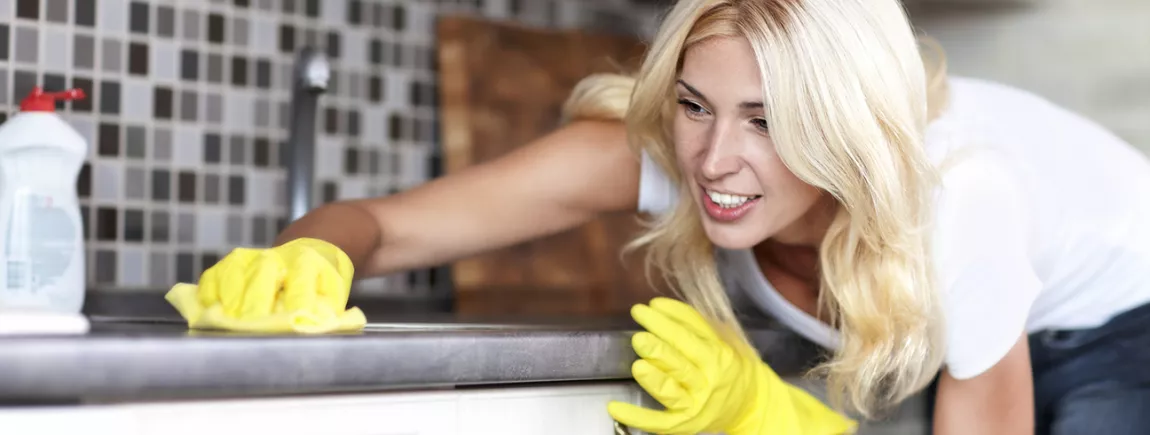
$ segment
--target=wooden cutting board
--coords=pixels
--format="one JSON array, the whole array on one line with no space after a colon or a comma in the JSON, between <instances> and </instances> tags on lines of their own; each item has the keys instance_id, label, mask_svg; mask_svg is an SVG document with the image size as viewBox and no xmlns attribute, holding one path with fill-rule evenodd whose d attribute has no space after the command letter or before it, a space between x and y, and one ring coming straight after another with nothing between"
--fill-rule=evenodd
<instances>
[{"instance_id":1,"label":"wooden cutting board","mask_svg":"<svg viewBox=\"0 0 1150 435\"><path fill-rule=\"evenodd\" d=\"M558 128L561 106L579 80L594 72L624 72L637 70L645 47L640 40L623 36L539 29L469 17L442 16L437 22L441 118L445 174L499 157ZM641 230L633 213L602 217L582 227L556 235L458 261L451 266L458 310L463 312L488 314L545 313L590 315L626 313L632 303L649 300L657 291L644 277L641 251L621 258L619 250Z\"/></svg>"}]
</instances>

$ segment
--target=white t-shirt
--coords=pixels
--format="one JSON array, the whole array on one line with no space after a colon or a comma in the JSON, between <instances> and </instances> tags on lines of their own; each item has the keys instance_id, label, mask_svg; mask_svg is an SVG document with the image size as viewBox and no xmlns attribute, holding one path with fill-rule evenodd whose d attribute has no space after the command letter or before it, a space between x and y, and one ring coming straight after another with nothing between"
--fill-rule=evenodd
<instances>
[{"instance_id":1,"label":"white t-shirt","mask_svg":"<svg viewBox=\"0 0 1150 435\"><path fill-rule=\"evenodd\" d=\"M974 377L996 364L1023 333L1052 329L1089 328L1099 326L1115 315L1150 301L1150 163L1140 152L1096 124L1027 92L981 80L951 77L951 106L929 126L926 136L927 152L937 165L950 155L956 156L955 164L943 166L943 186L937 193L933 238L936 273L944 296L948 345L945 363L951 375L959 379ZM720 250L717 256L720 272L733 300L746 300L814 342L831 349L837 346L838 332L789 303L767 282L750 250ZM657 214L668 210L677 199L676 189L651 159L643 155L639 210Z\"/></svg>"}]
</instances>

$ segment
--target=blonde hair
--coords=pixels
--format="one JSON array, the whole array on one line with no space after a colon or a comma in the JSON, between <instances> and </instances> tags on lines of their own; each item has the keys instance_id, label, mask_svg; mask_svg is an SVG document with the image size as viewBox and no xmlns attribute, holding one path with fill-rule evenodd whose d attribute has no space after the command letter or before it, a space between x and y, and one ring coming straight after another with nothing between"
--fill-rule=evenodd
<instances>
[{"instance_id":1,"label":"blonde hair","mask_svg":"<svg viewBox=\"0 0 1150 435\"><path fill-rule=\"evenodd\" d=\"M564 108L566 119L591 118L625 120L631 147L646 152L681 189L676 209L656 218L630 248L646 246L648 264L661 271L681 296L739 343L750 346L721 284L714 259L715 249L705 234L675 158L671 129L675 109L673 88L686 48L713 37L743 37L749 41L761 70L768 126L781 160L797 177L835 197L839 207L820 247L820 309L841 332L841 344L831 359L815 369L827 376L832 403L868 417L884 406L896 404L926 386L940 369L944 348L943 316L933 277L927 231L933 190L938 178L922 147L926 125L947 103L945 59L940 50L930 64L923 60L932 44L920 48L898 0L681 0L668 12L635 78L612 74L592 75L578 84Z\"/></svg>"}]
</instances>

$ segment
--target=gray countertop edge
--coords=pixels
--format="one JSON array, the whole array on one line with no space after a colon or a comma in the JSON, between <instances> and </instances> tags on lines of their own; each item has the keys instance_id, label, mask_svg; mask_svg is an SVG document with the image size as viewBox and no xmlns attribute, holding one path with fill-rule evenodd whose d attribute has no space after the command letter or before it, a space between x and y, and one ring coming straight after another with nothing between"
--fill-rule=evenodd
<instances>
[{"instance_id":1,"label":"gray countertop edge","mask_svg":"<svg viewBox=\"0 0 1150 435\"><path fill-rule=\"evenodd\" d=\"M590 381L631 380L630 367L636 357L630 346L631 330L532 330L526 331L395 332L299 337L119 335L79 337L7 338L0 349L0 403L18 403L90 400L141 400L151 398L240 397L445 388L502 384ZM782 376L797 376L814 356L810 345L778 330L751 331L769 363Z\"/></svg>"}]
</instances>

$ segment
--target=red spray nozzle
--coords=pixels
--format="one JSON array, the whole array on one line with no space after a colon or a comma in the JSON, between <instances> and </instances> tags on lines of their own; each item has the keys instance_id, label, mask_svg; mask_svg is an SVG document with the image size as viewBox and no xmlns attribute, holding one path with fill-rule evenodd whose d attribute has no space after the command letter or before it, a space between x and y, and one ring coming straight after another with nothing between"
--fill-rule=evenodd
<instances>
[{"instance_id":1,"label":"red spray nozzle","mask_svg":"<svg viewBox=\"0 0 1150 435\"><path fill-rule=\"evenodd\" d=\"M60 92L51 92L49 93L43 92L42 87L36 86L30 93L21 103L20 110L25 112L30 111L55 112L55 103L59 100L75 100L87 98L84 91L78 88L71 89Z\"/></svg>"}]
</instances>

